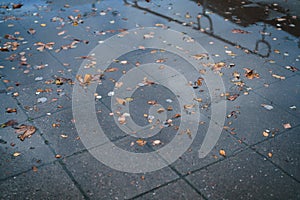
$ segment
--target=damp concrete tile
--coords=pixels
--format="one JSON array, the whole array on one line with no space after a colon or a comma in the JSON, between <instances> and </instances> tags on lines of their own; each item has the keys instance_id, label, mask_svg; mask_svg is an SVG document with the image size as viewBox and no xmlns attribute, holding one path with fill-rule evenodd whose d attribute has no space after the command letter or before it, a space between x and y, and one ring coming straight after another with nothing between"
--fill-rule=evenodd
<instances>
[{"instance_id":1,"label":"damp concrete tile","mask_svg":"<svg viewBox=\"0 0 300 200\"><path fill-rule=\"evenodd\" d=\"M9 120L13 119L21 123L28 119L26 115L16 100L12 96L11 98L11 94L7 94L5 89L3 89L3 92L5 93L0 93L1 111L0 121L3 123L4 123Z\"/></svg>"},{"instance_id":2,"label":"damp concrete tile","mask_svg":"<svg viewBox=\"0 0 300 200\"><path fill-rule=\"evenodd\" d=\"M201 200L204 199L200 194L196 192L193 188L184 181L182 180L178 180L178 181L170 183L166 185L153 190L143 195L137 197L136 199L152 199L156 200L161 199L197 199Z\"/></svg>"},{"instance_id":3,"label":"damp concrete tile","mask_svg":"<svg viewBox=\"0 0 300 200\"><path fill-rule=\"evenodd\" d=\"M299 144L299 127L296 127L275 137L269 136L268 140L265 141L259 144L254 146L253 148L278 166L290 175L299 181L300 177L299 170L299 151L300 153Z\"/></svg>"},{"instance_id":4,"label":"damp concrete tile","mask_svg":"<svg viewBox=\"0 0 300 200\"><path fill-rule=\"evenodd\" d=\"M47 116L44 116L34 120L34 122L39 129L42 135L45 139L47 144L53 148L56 154L63 156L68 156L80 151L84 150L85 148L80 139L80 136L77 131L75 125L75 121L73 117L72 109L67 109L60 111Z\"/></svg>"},{"instance_id":5,"label":"damp concrete tile","mask_svg":"<svg viewBox=\"0 0 300 200\"><path fill-rule=\"evenodd\" d=\"M264 87L257 90L255 92L260 95L267 99L273 103L274 103L275 108L278 107L284 110L289 112L289 113L298 117L299 119L300 115L300 112L298 108L300 107L299 103L300 95L300 77L298 76L292 76L294 77L287 78L284 80L282 80L270 85L269 87Z\"/></svg>"},{"instance_id":6,"label":"damp concrete tile","mask_svg":"<svg viewBox=\"0 0 300 200\"><path fill-rule=\"evenodd\" d=\"M51 162L55 159L54 155L49 148L45 143L44 139L40 135L40 131L38 130L29 138L27 138L23 141L19 140L17 132L16 134L14 129L10 127L1 128L1 142L0 147L1 155L1 162L0 167L2 172L0 179L4 179L26 171L31 170L33 166L39 166ZM24 123L27 125L33 125L30 123Z\"/></svg>"},{"instance_id":7,"label":"damp concrete tile","mask_svg":"<svg viewBox=\"0 0 300 200\"><path fill-rule=\"evenodd\" d=\"M218 199L222 198L227 199L259 199L263 198L270 199L276 198L293 199L299 198L299 183L283 172L264 158L249 149L239 154L192 174L187 177L188 181L204 194L205 197L209 199Z\"/></svg>"},{"instance_id":8,"label":"damp concrete tile","mask_svg":"<svg viewBox=\"0 0 300 200\"><path fill-rule=\"evenodd\" d=\"M265 139L263 132L268 129L271 132L278 133L284 131L285 129L283 125L289 123L293 126L299 125L299 119L281 108L274 105L273 109L269 110L262 106L267 105L271 105L272 107L272 102L269 100L262 97L252 92L248 95L243 95L239 97L233 101L227 101L227 113L224 126L232 135L236 136L239 140L248 144L254 144Z\"/></svg>"},{"instance_id":9,"label":"damp concrete tile","mask_svg":"<svg viewBox=\"0 0 300 200\"><path fill-rule=\"evenodd\" d=\"M104 165L90 154L87 152L80 154L67 158L63 160L67 168L72 174L75 179L90 199L102 199L113 198L126 199L131 198L145 192L158 187L179 177L167 167L162 169L158 171L145 173L129 173L121 171L117 171L109 167ZM126 171L126 165L131 163L124 163L124 171Z\"/></svg>"},{"instance_id":10,"label":"damp concrete tile","mask_svg":"<svg viewBox=\"0 0 300 200\"><path fill-rule=\"evenodd\" d=\"M34 118L42 116L48 114L46 113L51 113L56 112L65 108L70 108L72 105L71 96L72 98L72 79L67 77L62 77L61 82L60 80L60 85L55 84L56 78L52 78L44 81L40 81L32 84L22 86L22 85L17 88L16 87L16 91L19 95L17 99L30 118Z\"/></svg>"},{"instance_id":11,"label":"damp concrete tile","mask_svg":"<svg viewBox=\"0 0 300 200\"><path fill-rule=\"evenodd\" d=\"M57 162L52 164L39 167L35 169L36 171L31 170L5 180L0 182L0 189L1 193L0 195L1 199L42 199L54 199L58 197L65 199L84 199L84 197L80 191L75 185L67 174Z\"/></svg>"}]
</instances>

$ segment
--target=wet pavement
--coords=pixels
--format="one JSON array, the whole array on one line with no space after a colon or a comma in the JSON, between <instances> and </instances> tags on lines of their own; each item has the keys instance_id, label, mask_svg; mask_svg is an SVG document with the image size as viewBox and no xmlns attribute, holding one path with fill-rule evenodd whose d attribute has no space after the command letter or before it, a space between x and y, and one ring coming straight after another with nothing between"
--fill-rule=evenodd
<instances>
[{"instance_id":1,"label":"wet pavement","mask_svg":"<svg viewBox=\"0 0 300 200\"><path fill-rule=\"evenodd\" d=\"M0 199L292 199L300 199L300 173L299 169L300 149L300 18L299 13L300 5L299 0L273 1L254 0L248 1L229 0L223 1L188 0L176 2L171 0L129 1L114 0L94 1L34 1L24 0L20 1L0 1L0 113ZM213 146L204 158L199 158L199 148L212 141ZM222 102L226 103L224 116L215 115L215 110ZM150 171L150 166L159 165L161 160L165 167ZM119 156L113 153L115 149L122 149ZM100 126L103 134L95 134ZM200 44L198 49L192 49L194 44ZM105 48L100 54L96 47ZM154 27L152 32L145 27ZM166 48L155 48L157 44ZM182 147L189 143L187 150ZM171 143L180 140L177 145ZM222 80L222 85L216 80Z\"/></svg>"}]
</instances>

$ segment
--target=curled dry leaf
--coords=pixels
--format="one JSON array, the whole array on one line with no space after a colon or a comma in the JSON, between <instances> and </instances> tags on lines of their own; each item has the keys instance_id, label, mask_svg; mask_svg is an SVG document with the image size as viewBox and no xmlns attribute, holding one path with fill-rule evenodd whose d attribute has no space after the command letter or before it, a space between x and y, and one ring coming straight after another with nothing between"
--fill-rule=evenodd
<instances>
[{"instance_id":1,"label":"curled dry leaf","mask_svg":"<svg viewBox=\"0 0 300 200\"><path fill-rule=\"evenodd\" d=\"M219 71L224 67L226 66L226 63L222 62L217 62L219 63L215 63L213 67L214 72L215 71Z\"/></svg>"},{"instance_id":2,"label":"curled dry leaf","mask_svg":"<svg viewBox=\"0 0 300 200\"><path fill-rule=\"evenodd\" d=\"M272 77L282 80L286 79L284 78L286 77L275 74L272 74Z\"/></svg>"},{"instance_id":3,"label":"curled dry leaf","mask_svg":"<svg viewBox=\"0 0 300 200\"><path fill-rule=\"evenodd\" d=\"M2 124L1 125L0 127L3 128L10 126L12 126L12 127L18 124L19 123L15 120L10 120Z\"/></svg>"},{"instance_id":4,"label":"curled dry leaf","mask_svg":"<svg viewBox=\"0 0 300 200\"><path fill-rule=\"evenodd\" d=\"M14 9L19 9L24 5L20 3L16 4L13 4L12 7Z\"/></svg>"},{"instance_id":5,"label":"curled dry leaf","mask_svg":"<svg viewBox=\"0 0 300 200\"><path fill-rule=\"evenodd\" d=\"M222 150L219 150L219 154L224 157L226 157L226 153L224 149L220 149Z\"/></svg>"},{"instance_id":6,"label":"curled dry leaf","mask_svg":"<svg viewBox=\"0 0 300 200\"><path fill-rule=\"evenodd\" d=\"M292 128L291 124L289 123L285 123L287 124L283 124L283 126L285 129L289 129Z\"/></svg>"},{"instance_id":7,"label":"curled dry leaf","mask_svg":"<svg viewBox=\"0 0 300 200\"><path fill-rule=\"evenodd\" d=\"M233 101L237 99L239 96L239 94L233 94L235 95L231 95L226 98L230 101Z\"/></svg>"},{"instance_id":8,"label":"curled dry leaf","mask_svg":"<svg viewBox=\"0 0 300 200\"><path fill-rule=\"evenodd\" d=\"M138 139L137 141L136 139L136 143L140 146L144 146L147 142L147 141L142 139Z\"/></svg>"},{"instance_id":9,"label":"curled dry leaf","mask_svg":"<svg viewBox=\"0 0 300 200\"><path fill-rule=\"evenodd\" d=\"M117 103L121 105L125 105L126 104L126 100L121 98L116 97L116 99Z\"/></svg>"},{"instance_id":10,"label":"curled dry leaf","mask_svg":"<svg viewBox=\"0 0 300 200\"><path fill-rule=\"evenodd\" d=\"M32 28L29 28L27 32L32 35L34 35L36 32L36 30Z\"/></svg>"},{"instance_id":11,"label":"curled dry leaf","mask_svg":"<svg viewBox=\"0 0 300 200\"><path fill-rule=\"evenodd\" d=\"M12 156L17 157L21 155L21 153L20 152L16 152L12 154L14 155Z\"/></svg>"},{"instance_id":12,"label":"curled dry leaf","mask_svg":"<svg viewBox=\"0 0 300 200\"><path fill-rule=\"evenodd\" d=\"M181 117L181 114L178 113L176 114L171 118L177 118Z\"/></svg>"},{"instance_id":13,"label":"curled dry leaf","mask_svg":"<svg viewBox=\"0 0 300 200\"><path fill-rule=\"evenodd\" d=\"M238 34L236 33L241 34L249 34L250 32L244 30L238 29L232 29L232 33Z\"/></svg>"},{"instance_id":14,"label":"curled dry leaf","mask_svg":"<svg viewBox=\"0 0 300 200\"><path fill-rule=\"evenodd\" d=\"M159 108L157 111L157 113L161 113L165 111L165 109L163 108Z\"/></svg>"},{"instance_id":15,"label":"curled dry leaf","mask_svg":"<svg viewBox=\"0 0 300 200\"><path fill-rule=\"evenodd\" d=\"M35 172L39 171L38 170L37 166L32 166L32 170Z\"/></svg>"},{"instance_id":16,"label":"curled dry leaf","mask_svg":"<svg viewBox=\"0 0 300 200\"><path fill-rule=\"evenodd\" d=\"M249 79L259 78L259 74L255 72L253 71L255 70L251 70L247 68L245 68L243 69L247 72L245 72L245 76Z\"/></svg>"},{"instance_id":17,"label":"curled dry leaf","mask_svg":"<svg viewBox=\"0 0 300 200\"><path fill-rule=\"evenodd\" d=\"M192 56L192 58L196 59L197 60L202 60L204 58L209 59L209 57L207 53L200 53L202 54L197 54Z\"/></svg>"},{"instance_id":18,"label":"curled dry leaf","mask_svg":"<svg viewBox=\"0 0 300 200\"><path fill-rule=\"evenodd\" d=\"M108 68L104 71L107 72L113 72L118 71L118 68Z\"/></svg>"},{"instance_id":19,"label":"curled dry leaf","mask_svg":"<svg viewBox=\"0 0 300 200\"><path fill-rule=\"evenodd\" d=\"M152 143L153 146L161 144L161 141L159 140L154 140Z\"/></svg>"},{"instance_id":20,"label":"curled dry leaf","mask_svg":"<svg viewBox=\"0 0 300 200\"><path fill-rule=\"evenodd\" d=\"M153 100L149 100L147 103L150 105L154 105L157 104L157 101Z\"/></svg>"},{"instance_id":21,"label":"curled dry leaf","mask_svg":"<svg viewBox=\"0 0 300 200\"><path fill-rule=\"evenodd\" d=\"M6 112L9 113L17 113L17 109L15 108L6 108Z\"/></svg>"},{"instance_id":22,"label":"curled dry leaf","mask_svg":"<svg viewBox=\"0 0 300 200\"><path fill-rule=\"evenodd\" d=\"M14 128L18 130L14 131L17 133L19 133L18 138L22 141L26 140L24 139L26 138L30 138L36 131L36 127L29 125L25 125L23 124L17 127Z\"/></svg>"}]
</instances>

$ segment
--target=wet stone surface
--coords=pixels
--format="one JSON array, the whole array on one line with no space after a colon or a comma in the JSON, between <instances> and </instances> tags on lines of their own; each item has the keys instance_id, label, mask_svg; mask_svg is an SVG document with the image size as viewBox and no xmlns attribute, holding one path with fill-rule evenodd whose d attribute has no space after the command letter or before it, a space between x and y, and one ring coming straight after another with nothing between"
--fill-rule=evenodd
<instances>
[{"instance_id":1,"label":"wet stone surface","mask_svg":"<svg viewBox=\"0 0 300 200\"><path fill-rule=\"evenodd\" d=\"M0 199L221 199L300 199L299 151L300 103L300 40L300 3L296 0L283 1L277 0L268 1L262 0L232 1L201 0L197 1L152 0L104 1L95 0L79 1L12 0L0 2L0 195Z\"/></svg>"}]
</instances>

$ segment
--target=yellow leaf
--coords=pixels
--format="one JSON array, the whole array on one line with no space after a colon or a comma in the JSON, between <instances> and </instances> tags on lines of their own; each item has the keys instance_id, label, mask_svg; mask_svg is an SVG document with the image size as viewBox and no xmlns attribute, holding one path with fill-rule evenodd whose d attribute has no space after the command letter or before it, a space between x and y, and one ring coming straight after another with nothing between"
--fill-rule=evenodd
<instances>
[{"instance_id":1,"label":"yellow leaf","mask_svg":"<svg viewBox=\"0 0 300 200\"><path fill-rule=\"evenodd\" d=\"M220 151L219 149L219 154L224 157L226 157L226 153L225 150L221 149Z\"/></svg>"}]
</instances>

